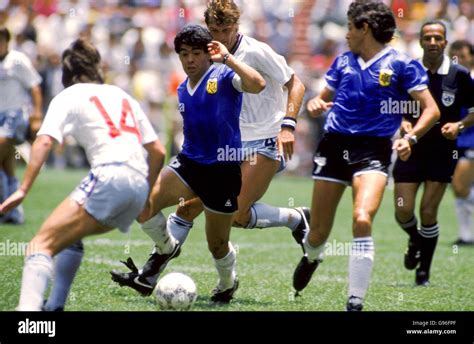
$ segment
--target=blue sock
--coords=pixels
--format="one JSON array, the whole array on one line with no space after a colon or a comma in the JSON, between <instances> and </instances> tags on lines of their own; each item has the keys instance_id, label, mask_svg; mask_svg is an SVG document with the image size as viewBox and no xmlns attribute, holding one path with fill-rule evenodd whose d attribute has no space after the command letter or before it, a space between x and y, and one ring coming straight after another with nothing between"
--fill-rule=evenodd
<instances>
[{"instance_id":1,"label":"blue sock","mask_svg":"<svg viewBox=\"0 0 474 344\"><path fill-rule=\"evenodd\" d=\"M50 311L63 310L72 284L76 274L80 266L84 252L82 241L79 241L68 247L55 256L55 258L53 283L51 293L44 307L45 311Z\"/></svg>"}]
</instances>

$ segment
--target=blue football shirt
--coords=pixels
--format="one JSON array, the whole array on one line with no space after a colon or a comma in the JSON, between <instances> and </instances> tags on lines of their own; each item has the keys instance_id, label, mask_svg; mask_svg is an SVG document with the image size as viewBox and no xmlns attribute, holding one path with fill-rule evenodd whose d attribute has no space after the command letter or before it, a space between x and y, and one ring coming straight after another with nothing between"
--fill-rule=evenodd
<instances>
[{"instance_id":1,"label":"blue football shirt","mask_svg":"<svg viewBox=\"0 0 474 344\"><path fill-rule=\"evenodd\" d=\"M365 63L361 57L350 52L338 56L327 73L326 78L328 86L335 94L333 101L335 105L329 110L325 131L351 135L386 137L392 137L401 124L402 117L407 109L416 108L416 104L411 102L409 92L422 90L427 88L428 80L427 75L420 63L388 46L370 60Z\"/></svg>"},{"instance_id":2,"label":"blue football shirt","mask_svg":"<svg viewBox=\"0 0 474 344\"><path fill-rule=\"evenodd\" d=\"M202 164L210 164L218 162L224 162L240 161L241 139L239 124L239 118L242 106L242 93L234 85L233 80L236 75L234 71L225 65L217 65L212 64L192 90L187 79L178 87L179 110L183 118L183 124L184 142L181 154L192 160Z\"/></svg>"}]
</instances>

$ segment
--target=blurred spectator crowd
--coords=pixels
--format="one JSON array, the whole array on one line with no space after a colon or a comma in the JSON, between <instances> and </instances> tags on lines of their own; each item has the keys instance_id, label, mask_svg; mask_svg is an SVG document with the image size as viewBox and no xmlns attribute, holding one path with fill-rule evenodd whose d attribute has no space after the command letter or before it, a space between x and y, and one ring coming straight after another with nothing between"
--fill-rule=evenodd
<instances>
[{"instance_id":1,"label":"blurred spectator crowd","mask_svg":"<svg viewBox=\"0 0 474 344\"><path fill-rule=\"evenodd\" d=\"M185 76L173 47L174 35L187 23L202 23L207 0L0 0L0 25L4 25L11 31L13 36L11 48L21 51L28 55L43 78L42 86L45 110L51 99L62 90L61 77L61 52L77 37L82 36L90 38L101 52L108 83L118 85L138 99L172 154L177 154L182 140L180 115L177 110L176 89ZM347 49L344 38L347 30L346 11L352 0L235 0L242 10L240 28L242 32L267 43L276 51L284 56L307 87L306 100L317 94L324 84L324 74L337 54ZM398 32L392 44L398 49L404 51L414 58L419 58L422 52L418 42L418 31L425 20L442 19L448 27L448 42L464 38L474 44L474 0L389 0L384 2L391 6L397 19ZM305 176L311 173L312 157L317 141L321 134L324 118L313 119L306 116L304 106L298 123L296 155L286 172ZM84 156L69 139L65 146L57 148L50 162L57 167L80 167L86 164Z\"/></svg>"}]
</instances>

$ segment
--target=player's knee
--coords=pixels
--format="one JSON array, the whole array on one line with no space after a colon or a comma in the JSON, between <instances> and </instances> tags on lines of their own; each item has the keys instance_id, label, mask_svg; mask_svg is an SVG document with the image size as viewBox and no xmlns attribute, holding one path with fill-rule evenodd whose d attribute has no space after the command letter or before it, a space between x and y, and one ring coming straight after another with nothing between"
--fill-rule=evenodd
<instances>
[{"instance_id":1,"label":"player's knee","mask_svg":"<svg viewBox=\"0 0 474 344\"><path fill-rule=\"evenodd\" d=\"M353 234L356 236L363 236L370 235L371 231L372 223L372 219L370 215L366 212L360 211L354 215L353 222Z\"/></svg>"},{"instance_id":2,"label":"player's knee","mask_svg":"<svg viewBox=\"0 0 474 344\"><path fill-rule=\"evenodd\" d=\"M431 205L425 206L422 205L420 212L421 218L422 223L427 224L432 224L436 222L437 222L437 209Z\"/></svg>"},{"instance_id":3,"label":"player's knee","mask_svg":"<svg viewBox=\"0 0 474 344\"><path fill-rule=\"evenodd\" d=\"M413 218L414 214L414 209L410 207L404 206L396 206L395 211L395 218L397 222L404 223L411 220Z\"/></svg>"}]
</instances>

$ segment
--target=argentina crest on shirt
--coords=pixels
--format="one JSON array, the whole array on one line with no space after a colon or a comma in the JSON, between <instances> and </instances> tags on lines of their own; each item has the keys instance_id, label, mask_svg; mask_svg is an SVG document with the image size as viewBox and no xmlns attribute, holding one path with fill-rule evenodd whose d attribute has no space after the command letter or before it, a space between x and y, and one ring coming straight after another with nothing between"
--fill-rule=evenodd
<instances>
[{"instance_id":1,"label":"argentina crest on shirt","mask_svg":"<svg viewBox=\"0 0 474 344\"><path fill-rule=\"evenodd\" d=\"M386 87L390 86L391 82L391 78L393 74L393 70L384 68L380 70L379 79L379 83L382 87Z\"/></svg>"},{"instance_id":2,"label":"argentina crest on shirt","mask_svg":"<svg viewBox=\"0 0 474 344\"><path fill-rule=\"evenodd\" d=\"M217 93L217 78L211 78L207 81L206 90L208 94L213 94Z\"/></svg>"}]
</instances>

